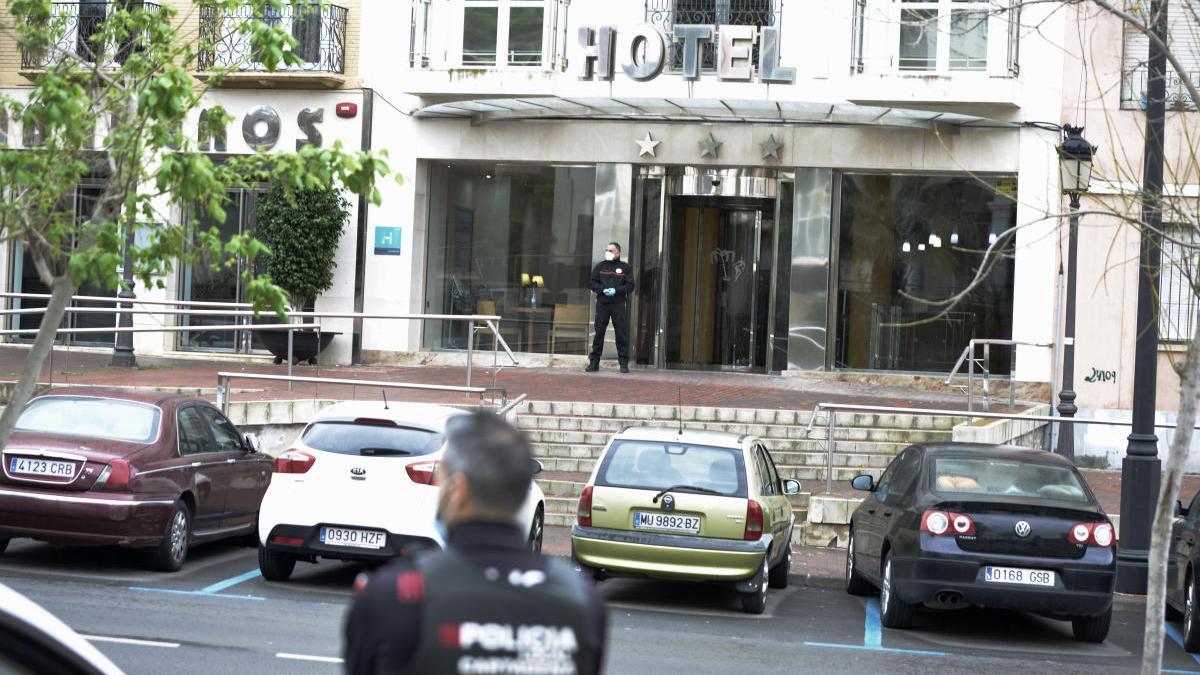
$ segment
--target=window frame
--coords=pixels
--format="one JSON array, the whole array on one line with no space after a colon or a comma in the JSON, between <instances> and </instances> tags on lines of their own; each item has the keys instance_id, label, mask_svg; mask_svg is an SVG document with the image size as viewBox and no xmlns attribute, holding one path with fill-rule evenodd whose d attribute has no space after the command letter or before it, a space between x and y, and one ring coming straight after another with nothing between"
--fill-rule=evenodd
<instances>
[{"instance_id":1,"label":"window frame","mask_svg":"<svg viewBox=\"0 0 1200 675\"><path fill-rule=\"evenodd\" d=\"M539 70L549 68L551 59L550 49L553 37L553 13L550 6L551 0L462 0L458 14L459 24L456 38L458 50L458 66L462 68ZM542 22L540 48L540 57L535 63L512 62L510 51L511 16L513 8L540 8ZM496 8L496 37L493 62L468 62L465 58L465 39L467 8Z\"/></svg>"},{"instance_id":2,"label":"window frame","mask_svg":"<svg viewBox=\"0 0 1200 675\"><path fill-rule=\"evenodd\" d=\"M245 443L242 436L231 422L216 408L209 406L197 406L201 411L201 415L209 425L209 434L213 441L213 447L219 451L234 452L245 451ZM221 446L216 433L218 429L223 429L230 434L237 445L235 449L224 450Z\"/></svg>"},{"instance_id":3,"label":"window frame","mask_svg":"<svg viewBox=\"0 0 1200 675\"><path fill-rule=\"evenodd\" d=\"M894 0L888 14L894 26L889 33L890 62L894 71L903 74L936 74L940 76L972 72L995 74L1001 54L996 50L1002 46L994 41L1002 34L1000 25L991 25L998 20L1004 20L992 14L992 2L988 0ZM903 67L900 61L901 32L906 24L902 21L905 11L936 11L934 31L935 49L931 68ZM983 13L984 19L982 24L984 32L983 65L978 67L954 67L950 55L955 36L953 31L954 13L977 12ZM863 12L869 11L864 4ZM863 23L868 23L870 19L865 19Z\"/></svg>"},{"instance_id":4,"label":"window frame","mask_svg":"<svg viewBox=\"0 0 1200 675\"><path fill-rule=\"evenodd\" d=\"M213 454L215 447L215 440L203 415L199 410L200 406L196 404L185 404L175 409L175 430L177 445L177 453L182 458ZM203 451L184 453L182 439L184 426L179 422L184 413L189 411L195 411L202 424L203 434L208 443Z\"/></svg>"},{"instance_id":5,"label":"window frame","mask_svg":"<svg viewBox=\"0 0 1200 675\"><path fill-rule=\"evenodd\" d=\"M1182 223L1164 223L1164 229L1172 238L1188 241L1187 244L1176 243L1164 237L1161 243L1162 263L1156 291L1159 298L1158 328L1159 342L1169 344L1183 344L1190 343L1194 326L1196 308L1200 298L1188 281L1189 276L1200 281L1200 251L1192 251L1190 258L1185 260L1181 255L1187 250L1186 246L1200 247L1200 231ZM1167 310L1172 307L1182 310L1173 312ZM1172 285L1173 280L1182 282ZM1178 268L1181 264L1185 265L1183 269ZM1176 319L1181 319L1176 326Z\"/></svg>"}]
</instances>

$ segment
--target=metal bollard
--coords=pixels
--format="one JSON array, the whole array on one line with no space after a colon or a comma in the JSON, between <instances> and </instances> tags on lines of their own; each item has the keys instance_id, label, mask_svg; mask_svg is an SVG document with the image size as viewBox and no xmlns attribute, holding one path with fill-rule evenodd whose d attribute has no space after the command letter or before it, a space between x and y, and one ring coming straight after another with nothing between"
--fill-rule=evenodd
<instances>
[{"instance_id":1,"label":"metal bollard","mask_svg":"<svg viewBox=\"0 0 1200 675\"><path fill-rule=\"evenodd\" d=\"M293 376L293 368L294 358L293 354L294 338L294 329L290 328L288 330L287 347L287 360L288 366L287 370L289 379ZM293 384L291 380L288 381L288 392L292 391Z\"/></svg>"},{"instance_id":2,"label":"metal bollard","mask_svg":"<svg viewBox=\"0 0 1200 675\"><path fill-rule=\"evenodd\" d=\"M833 469L833 463L832 456L835 446L835 423L836 413L829 410L827 420L827 436L826 449L827 453L826 468L826 493L832 493L832 487L833 479L832 475Z\"/></svg>"}]
</instances>

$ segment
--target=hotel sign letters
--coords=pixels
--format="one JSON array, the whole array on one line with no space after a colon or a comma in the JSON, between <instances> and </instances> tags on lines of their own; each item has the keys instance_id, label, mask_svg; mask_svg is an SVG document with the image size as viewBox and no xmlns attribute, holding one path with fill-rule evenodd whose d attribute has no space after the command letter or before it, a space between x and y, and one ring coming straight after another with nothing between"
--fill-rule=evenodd
<instances>
[{"instance_id":1,"label":"hotel sign letters","mask_svg":"<svg viewBox=\"0 0 1200 675\"><path fill-rule=\"evenodd\" d=\"M660 74L665 64L668 44L678 43L681 50L680 66L682 78L694 81L700 78L702 46L716 41L717 78L721 80L751 81L754 77L753 46L758 41L760 49L757 77L761 83L793 83L796 69L779 65L779 32L777 27L734 25L675 25L670 34L665 35L652 25L642 25L632 29L629 36L618 41L617 31L613 26L581 27L578 34L580 44L584 49L580 80L612 80L617 66L618 44L620 44L621 68L628 77L636 81L650 81Z\"/></svg>"}]
</instances>

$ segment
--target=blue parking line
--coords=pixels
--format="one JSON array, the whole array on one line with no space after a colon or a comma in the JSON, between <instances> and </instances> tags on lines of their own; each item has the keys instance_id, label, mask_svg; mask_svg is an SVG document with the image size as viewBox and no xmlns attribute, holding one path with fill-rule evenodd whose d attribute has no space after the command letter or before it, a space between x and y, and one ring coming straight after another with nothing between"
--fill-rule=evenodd
<instances>
[{"instance_id":1,"label":"blue parking line","mask_svg":"<svg viewBox=\"0 0 1200 675\"><path fill-rule=\"evenodd\" d=\"M864 634L864 646L876 648L882 646L881 624L879 603L876 598L872 597L867 599L866 604Z\"/></svg>"},{"instance_id":2,"label":"blue parking line","mask_svg":"<svg viewBox=\"0 0 1200 675\"><path fill-rule=\"evenodd\" d=\"M1176 643L1182 648L1184 647L1182 635L1177 628L1169 623L1164 621L1164 632ZM1200 664L1200 655L1189 654L1192 658Z\"/></svg>"},{"instance_id":3,"label":"blue parking line","mask_svg":"<svg viewBox=\"0 0 1200 675\"><path fill-rule=\"evenodd\" d=\"M148 592L155 592L204 597L213 597L230 598L261 601L266 599L258 596L229 594L220 592L231 587L260 576L260 571L257 569L217 582L197 591L130 586L129 590Z\"/></svg>"},{"instance_id":4,"label":"blue parking line","mask_svg":"<svg viewBox=\"0 0 1200 675\"><path fill-rule=\"evenodd\" d=\"M238 584L260 576L260 570L256 569L243 574L220 581L200 590L199 593L204 594L216 594L228 588Z\"/></svg>"},{"instance_id":5,"label":"blue parking line","mask_svg":"<svg viewBox=\"0 0 1200 675\"><path fill-rule=\"evenodd\" d=\"M864 635L863 644L859 645L835 643L815 642L807 641L803 643L807 646L857 650L930 656L945 656L945 652L897 648L882 647L882 636L880 610L878 600L872 597L867 599L865 607Z\"/></svg>"}]
</instances>

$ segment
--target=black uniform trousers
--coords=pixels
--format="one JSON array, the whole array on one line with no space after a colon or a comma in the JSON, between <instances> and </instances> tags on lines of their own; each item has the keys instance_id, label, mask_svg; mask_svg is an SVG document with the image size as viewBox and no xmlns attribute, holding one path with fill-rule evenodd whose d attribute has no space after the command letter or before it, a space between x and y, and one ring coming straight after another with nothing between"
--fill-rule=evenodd
<instances>
[{"instance_id":1,"label":"black uniform trousers","mask_svg":"<svg viewBox=\"0 0 1200 675\"><path fill-rule=\"evenodd\" d=\"M589 357L591 365L598 365L603 352L605 336L610 319L613 326L618 357L620 365L627 365L629 360L628 349L628 302L623 298L620 302L597 302L595 315L593 347Z\"/></svg>"}]
</instances>

